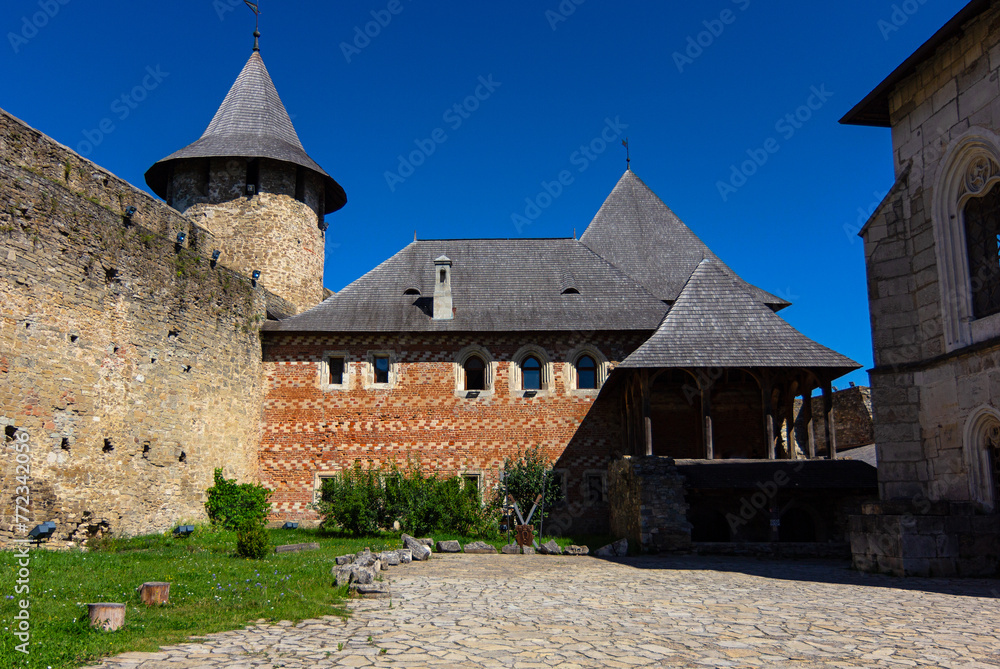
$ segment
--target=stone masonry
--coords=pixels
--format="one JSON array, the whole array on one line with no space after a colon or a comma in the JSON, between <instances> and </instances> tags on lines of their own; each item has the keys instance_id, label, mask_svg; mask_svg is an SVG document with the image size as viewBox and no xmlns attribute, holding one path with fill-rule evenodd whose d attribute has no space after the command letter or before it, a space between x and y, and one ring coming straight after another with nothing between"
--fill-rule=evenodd
<instances>
[{"instance_id":1,"label":"stone masonry","mask_svg":"<svg viewBox=\"0 0 1000 669\"><path fill-rule=\"evenodd\" d=\"M665 457L634 457L626 456L611 463L608 469L610 510L610 529L613 536L625 538L646 552L666 552L691 549L691 526L687 519L688 506L685 501L684 477L678 474L673 459Z\"/></svg>"},{"instance_id":2,"label":"stone masonry","mask_svg":"<svg viewBox=\"0 0 1000 669\"><path fill-rule=\"evenodd\" d=\"M227 476L246 480L256 478L262 392L258 328L264 317L264 291L205 257L215 245L211 235L174 211L7 114L0 111L0 426L5 429L4 458L14 462L13 439L30 438L29 526L48 520L56 521L58 540L81 539L99 531L133 534L167 530L178 521L204 518L204 490L211 485L213 468L222 467ZM11 538L17 472L12 465L1 474L5 501L0 519L0 540ZM129 205L138 209L130 220L122 214ZM178 231L188 235L184 244L175 243Z\"/></svg>"}]
</instances>

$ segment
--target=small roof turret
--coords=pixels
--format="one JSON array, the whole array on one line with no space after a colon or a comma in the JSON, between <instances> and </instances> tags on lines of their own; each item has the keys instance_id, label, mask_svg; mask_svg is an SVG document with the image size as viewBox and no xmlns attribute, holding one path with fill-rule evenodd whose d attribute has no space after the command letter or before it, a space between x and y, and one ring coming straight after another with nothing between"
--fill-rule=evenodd
<instances>
[{"instance_id":1,"label":"small roof turret","mask_svg":"<svg viewBox=\"0 0 1000 669\"><path fill-rule=\"evenodd\" d=\"M157 162L145 174L147 183L157 195L166 199L171 163L185 159L222 157L267 158L301 166L317 174L324 180L326 193L324 213L332 213L346 205L346 195L343 188L307 155L258 51L255 49L206 130L197 141Z\"/></svg>"}]
</instances>

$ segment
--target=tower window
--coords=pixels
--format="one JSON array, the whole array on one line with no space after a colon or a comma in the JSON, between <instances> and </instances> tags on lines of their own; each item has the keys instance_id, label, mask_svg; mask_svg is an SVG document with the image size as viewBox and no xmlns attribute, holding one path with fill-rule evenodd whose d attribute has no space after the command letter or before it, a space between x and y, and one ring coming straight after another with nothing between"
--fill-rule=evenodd
<instances>
[{"instance_id":1,"label":"tower window","mask_svg":"<svg viewBox=\"0 0 1000 669\"><path fill-rule=\"evenodd\" d=\"M377 384L389 384L390 361L389 357L384 355L376 355L373 360L374 378L374 382Z\"/></svg>"},{"instance_id":2,"label":"tower window","mask_svg":"<svg viewBox=\"0 0 1000 669\"><path fill-rule=\"evenodd\" d=\"M521 364L522 378L522 390L541 390L542 386L542 369L540 361L535 356L529 356L523 360Z\"/></svg>"},{"instance_id":3,"label":"tower window","mask_svg":"<svg viewBox=\"0 0 1000 669\"><path fill-rule=\"evenodd\" d=\"M983 197L972 199L965 206L965 225L974 319L983 318L1000 312L1000 188L995 187Z\"/></svg>"},{"instance_id":4,"label":"tower window","mask_svg":"<svg viewBox=\"0 0 1000 669\"><path fill-rule=\"evenodd\" d=\"M439 274L439 282L443 284L445 283L446 279L446 270L442 269Z\"/></svg>"},{"instance_id":5,"label":"tower window","mask_svg":"<svg viewBox=\"0 0 1000 669\"><path fill-rule=\"evenodd\" d=\"M477 356L473 355L466 361L464 366L465 378L465 390L470 391L481 391L486 390L486 367L484 361Z\"/></svg>"},{"instance_id":6,"label":"tower window","mask_svg":"<svg viewBox=\"0 0 1000 669\"><path fill-rule=\"evenodd\" d=\"M588 355L584 355L579 358L576 365L577 379L577 385L578 389L597 389L597 366L594 359Z\"/></svg>"}]
</instances>

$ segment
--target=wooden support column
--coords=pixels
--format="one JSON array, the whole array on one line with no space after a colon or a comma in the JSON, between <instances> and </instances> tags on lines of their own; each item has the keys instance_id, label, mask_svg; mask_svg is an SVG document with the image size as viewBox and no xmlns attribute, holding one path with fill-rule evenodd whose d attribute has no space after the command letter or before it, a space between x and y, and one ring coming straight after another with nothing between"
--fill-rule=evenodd
<instances>
[{"instance_id":1,"label":"wooden support column","mask_svg":"<svg viewBox=\"0 0 1000 669\"><path fill-rule=\"evenodd\" d=\"M653 456L653 450L651 412L650 381L648 370L643 370L641 380L642 406L644 445L645 456Z\"/></svg>"},{"instance_id":2,"label":"wooden support column","mask_svg":"<svg viewBox=\"0 0 1000 669\"><path fill-rule=\"evenodd\" d=\"M807 457L810 459L815 459L816 455L815 434L814 427L812 401L812 388L808 388L803 395L803 419L808 441L808 446Z\"/></svg>"},{"instance_id":3,"label":"wooden support column","mask_svg":"<svg viewBox=\"0 0 1000 669\"><path fill-rule=\"evenodd\" d=\"M712 388L712 383L705 377L699 383L701 391L701 403L703 431L703 438L705 459L710 460L715 459L714 446L714 440L712 420L711 392Z\"/></svg>"},{"instance_id":4,"label":"wooden support column","mask_svg":"<svg viewBox=\"0 0 1000 669\"><path fill-rule=\"evenodd\" d=\"M831 381L824 379L822 389L823 393L825 434L827 446L827 455L828 459L836 459L837 451L834 417L833 400Z\"/></svg>"},{"instance_id":5,"label":"wooden support column","mask_svg":"<svg viewBox=\"0 0 1000 669\"><path fill-rule=\"evenodd\" d=\"M776 459L774 432L774 411L772 394L773 392L773 382L770 376L766 374L762 376L762 396L764 415L764 425L767 444L767 456L770 461Z\"/></svg>"}]
</instances>

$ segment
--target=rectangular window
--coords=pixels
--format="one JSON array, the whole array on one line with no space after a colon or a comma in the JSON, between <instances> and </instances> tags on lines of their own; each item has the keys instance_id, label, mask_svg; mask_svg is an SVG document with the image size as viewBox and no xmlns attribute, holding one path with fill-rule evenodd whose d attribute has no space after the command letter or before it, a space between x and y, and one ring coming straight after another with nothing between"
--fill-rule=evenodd
<instances>
[{"instance_id":1,"label":"rectangular window","mask_svg":"<svg viewBox=\"0 0 1000 669\"><path fill-rule=\"evenodd\" d=\"M463 476L464 484L466 489L470 489L474 490L479 491L479 476L475 474L468 474Z\"/></svg>"},{"instance_id":2,"label":"rectangular window","mask_svg":"<svg viewBox=\"0 0 1000 669\"><path fill-rule=\"evenodd\" d=\"M389 357L384 355L376 355L373 363L374 371L374 382L377 384L389 384L390 361Z\"/></svg>"},{"instance_id":3,"label":"rectangular window","mask_svg":"<svg viewBox=\"0 0 1000 669\"><path fill-rule=\"evenodd\" d=\"M327 382L331 385L343 385L345 373L345 361L344 357L332 357L328 359L329 377Z\"/></svg>"},{"instance_id":4,"label":"rectangular window","mask_svg":"<svg viewBox=\"0 0 1000 669\"><path fill-rule=\"evenodd\" d=\"M593 503L605 503L604 477L599 474L591 474L587 476L587 490L588 502Z\"/></svg>"}]
</instances>

